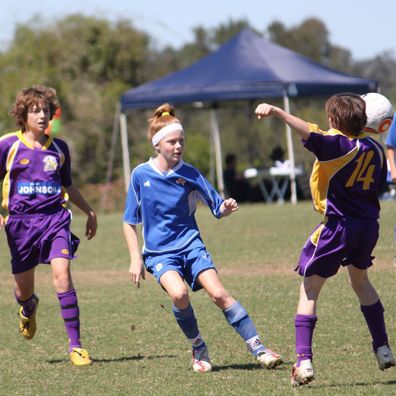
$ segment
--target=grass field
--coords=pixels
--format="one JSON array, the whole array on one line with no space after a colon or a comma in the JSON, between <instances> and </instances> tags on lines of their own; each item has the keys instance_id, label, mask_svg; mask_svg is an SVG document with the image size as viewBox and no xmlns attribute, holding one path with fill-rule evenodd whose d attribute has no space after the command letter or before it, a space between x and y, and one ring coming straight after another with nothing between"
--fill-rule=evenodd
<instances>
[{"instance_id":1,"label":"grass field","mask_svg":"<svg viewBox=\"0 0 396 396\"><path fill-rule=\"evenodd\" d=\"M290 387L289 375L294 358L294 317L300 279L293 271L301 247L312 228L321 218L313 212L310 202L295 206L259 205L243 206L231 217L218 221L204 208L199 208L197 215L203 237L215 261L224 285L248 310L266 344L283 355L285 366L273 371L261 370L249 355L243 342L226 322L222 314L202 291L191 295L201 330L209 346L214 368L212 373L201 375L189 371L190 348L174 321L167 296L149 275L139 290L131 286L128 276L129 258L121 231L121 213L99 216L99 231L95 240L81 242L77 260L73 263L73 276L78 293L82 323L82 341L95 361L91 367L79 368L71 366L66 353L67 341L51 279L50 268L42 265L37 268L36 290L41 299L38 314L38 331L33 341L26 341L17 333L17 307L12 292L13 280L9 270L9 258L4 233L0 237L1 277L0 298L1 339L0 356L0 395L288 395L302 392L309 395L396 395L396 369L379 372L372 352L370 338L356 299L349 285L345 269L329 280L319 300L318 321L314 339L316 379L311 385L294 390ZM390 340L396 347L396 316L393 230L395 203L385 202L383 206L380 241L375 252L376 258L370 277L380 293L385 308ZM85 220L76 213L72 230L82 237Z\"/></svg>"}]
</instances>

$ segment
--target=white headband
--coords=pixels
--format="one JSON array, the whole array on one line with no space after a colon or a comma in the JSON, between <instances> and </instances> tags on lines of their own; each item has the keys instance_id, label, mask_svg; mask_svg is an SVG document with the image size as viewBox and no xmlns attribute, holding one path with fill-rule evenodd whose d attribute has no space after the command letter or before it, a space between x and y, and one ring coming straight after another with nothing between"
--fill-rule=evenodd
<instances>
[{"instance_id":1,"label":"white headband","mask_svg":"<svg viewBox=\"0 0 396 396\"><path fill-rule=\"evenodd\" d=\"M178 122L174 122L174 123L169 124L159 130L152 138L152 145L155 146L166 136L171 133L177 131L184 132L182 125Z\"/></svg>"}]
</instances>

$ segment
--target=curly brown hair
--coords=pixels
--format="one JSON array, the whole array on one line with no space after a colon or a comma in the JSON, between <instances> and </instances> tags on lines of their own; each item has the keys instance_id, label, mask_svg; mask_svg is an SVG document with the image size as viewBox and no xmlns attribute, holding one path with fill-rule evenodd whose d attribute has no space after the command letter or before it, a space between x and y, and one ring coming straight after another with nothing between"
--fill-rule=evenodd
<instances>
[{"instance_id":1,"label":"curly brown hair","mask_svg":"<svg viewBox=\"0 0 396 396\"><path fill-rule=\"evenodd\" d=\"M52 118L56 111L59 107L59 102L56 95L56 90L53 88L40 85L26 88L19 92L16 98L11 114L15 117L17 126L21 128L24 132L27 119L27 114L30 109L35 105L39 105L40 101L44 101L49 106L50 112L50 121Z\"/></svg>"}]
</instances>

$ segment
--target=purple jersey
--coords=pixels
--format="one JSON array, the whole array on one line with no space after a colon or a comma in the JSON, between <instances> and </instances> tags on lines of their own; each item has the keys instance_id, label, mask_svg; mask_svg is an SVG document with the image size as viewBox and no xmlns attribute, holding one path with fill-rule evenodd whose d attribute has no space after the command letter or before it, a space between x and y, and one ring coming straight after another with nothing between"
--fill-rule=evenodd
<instances>
[{"instance_id":1,"label":"purple jersey","mask_svg":"<svg viewBox=\"0 0 396 396\"><path fill-rule=\"evenodd\" d=\"M386 180L387 169L384 152L380 144L366 135L355 137L350 137L335 129L327 131L321 131L315 124L309 124L311 132L309 138L304 142L305 148L315 154L316 158L310 181L312 197L315 209L322 214L328 216L330 215L344 217L352 216L378 219L380 209L378 197L378 192Z\"/></svg>"},{"instance_id":2,"label":"purple jersey","mask_svg":"<svg viewBox=\"0 0 396 396\"><path fill-rule=\"evenodd\" d=\"M70 157L67 144L61 140L50 137L42 148L32 147L26 140L22 132L18 131L0 137L0 179L3 179L3 197L2 206L14 215L23 214L35 214L51 212L60 208L64 201L62 186L68 188L71 184Z\"/></svg>"}]
</instances>

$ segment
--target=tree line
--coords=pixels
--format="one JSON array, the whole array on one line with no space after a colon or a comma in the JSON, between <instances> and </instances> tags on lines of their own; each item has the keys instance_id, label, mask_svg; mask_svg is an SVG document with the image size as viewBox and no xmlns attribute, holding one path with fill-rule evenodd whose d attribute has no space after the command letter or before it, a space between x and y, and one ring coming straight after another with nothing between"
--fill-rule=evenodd
<instances>
[{"instance_id":1,"label":"tree line","mask_svg":"<svg viewBox=\"0 0 396 396\"><path fill-rule=\"evenodd\" d=\"M392 100L396 99L396 60L392 52L381 53L370 59L355 61L349 49L332 44L325 24L320 19L308 18L296 26L286 27L281 21L274 21L262 31L252 28L247 20L230 20L213 28L193 27L193 40L178 48L170 46L159 48L149 33L136 28L131 21L125 19L114 22L105 19L76 15L72 15L48 24L37 16L25 24L19 25L9 46L0 53L0 75L2 90L0 98L0 127L3 134L15 129L14 121L9 113L16 94L22 88L37 84L44 84L56 88L62 107L62 124L60 136L68 142L72 152L74 177L77 184L104 183L110 151L115 109L121 94L126 90L188 66L216 49L242 29L249 27L273 42L305 55L320 63L344 72L379 81L383 93ZM221 133L228 138L223 140L224 152L237 151L241 166L267 166L271 150L275 145L284 143L283 129L273 121L258 124L254 121L253 112L255 103L234 103L223 105L219 112ZM202 169L205 173L209 173L209 122L206 113L183 107L179 113L188 131L186 159ZM145 139L146 121L152 111L138 111L129 118L130 141L132 156L132 165L146 160L152 151ZM325 122L322 111L325 98L293 99L293 111L308 119ZM120 154L116 154L114 178L119 178L122 173ZM297 146L297 161L304 163L307 159Z\"/></svg>"}]
</instances>

